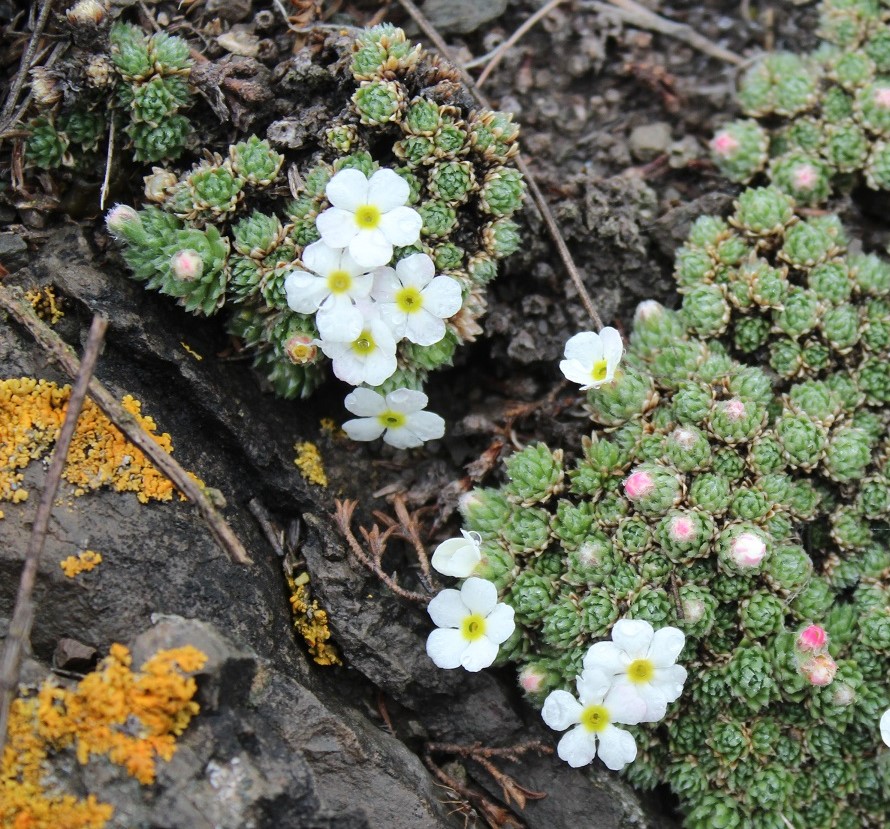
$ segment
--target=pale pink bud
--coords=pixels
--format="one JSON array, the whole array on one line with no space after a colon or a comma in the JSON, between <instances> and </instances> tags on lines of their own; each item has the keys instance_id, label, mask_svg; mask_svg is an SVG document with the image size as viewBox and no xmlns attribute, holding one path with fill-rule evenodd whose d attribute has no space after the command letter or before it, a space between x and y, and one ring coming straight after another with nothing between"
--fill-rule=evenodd
<instances>
[{"instance_id":1,"label":"pale pink bud","mask_svg":"<svg viewBox=\"0 0 890 829\"><path fill-rule=\"evenodd\" d=\"M676 516L671 521L669 527L669 535L672 540L678 542L685 542L693 540L697 534L696 531L695 523L689 516Z\"/></svg>"},{"instance_id":2,"label":"pale pink bud","mask_svg":"<svg viewBox=\"0 0 890 829\"><path fill-rule=\"evenodd\" d=\"M818 174L814 166L810 164L802 164L794 170L792 176L794 184L797 189L806 190L812 189L818 181Z\"/></svg>"},{"instance_id":3,"label":"pale pink bud","mask_svg":"<svg viewBox=\"0 0 890 829\"><path fill-rule=\"evenodd\" d=\"M815 624L811 624L799 633L796 644L799 650L805 652L816 652L821 650L827 645L828 641L827 633L824 628Z\"/></svg>"},{"instance_id":4,"label":"pale pink bud","mask_svg":"<svg viewBox=\"0 0 890 829\"><path fill-rule=\"evenodd\" d=\"M651 474L644 470L639 470L632 473L624 482L625 493L629 499L634 500L644 497L652 492L655 485L654 480Z\"/></svg>"},{"instance_id":5,"label":"pale pink bud","mask_svg":"<svg viewBox=\"0 0 890 829\"><path fill-rule=\"evenodd\" d=\"M856 699L856 691L850 686L843 682L839 682L833 687L832 698L832 702L835 706L844 707L851 705Z\"/></svg>"},{"instance_id":6,"label":"pale pink bud","mask_svg":"<svg viewBox=\"0 0 890 829\"><path fill-rule=\"evenodd\" d=\"M297 334L292 336L285 344L285 350L289 358L294 364L301 365L309 363L315 360L318 350L316 342L313 338L306 335Z\"/></svg>"},{"instance_id":7,"label":"pale pink bud","mask_svg":"<svg viewBox=\"0 0 890 829\"><path fill-rule=\"evenodd\" d=\"M192 249L185 249L176 253L171 259L170 266L174 276L178 279L186 282L190 282L200 278L203 272L203 262L199 254Z\"/></svg>"},{"instance_id":8,"label":"pale pink bud","mask_svg":"<svg viewBox=\"0 0 890 829\"><path fill-rule=\"evenodd\" d=\"M521 669L518 676L520 686L526 693L535 694L541 692L544 688L547 677L545 672L535 666L527 665Z\"/></svg>"},{"instance_id":9,"label":"pale pink bud","mask_svg":"<svg viewBox=\"0 0 890 829\"><path fill-rule=\"evenodd\" d=\"M711 143L711 148L716 155L723 157L729 156L738 150L740 145L738 140L727 131L721 131L716 134Z\"/></svg>"},{"instance_id":10,"label":"pale pink bud","mask_svg":"<svg viewBox=\"0 0 890 829\"><path fill-rule=\"evenodd\" d=\"M690 624L694 624L701 620L705 614L706 608L705 602L700 599L687 599L682 602L683 615L684 621Z\"/></svg>"},{"instance_id":11,"label":"pale pink bud","mask_svg":"<svg viewBox=\"0 0 890 829\"><path fill-rule=\"evenodd\" d=\"M874 103L883 108L890 108L890 87L882 86L876 88L874 94Z\"/></svg>"},{"instance_id":12,"label":"pale pink bud","mask_svg":"<svg viewBox=\"0 0 890 829\"><path fill-rule=\"evenodd\" d=\"M113 207L108 213L106 217L106 225L109 231L115 235L120 235L124 227L129 224L135 222L141 222L138 214L136 210L128 205L118 204Z\"/></svg>"},{"instance_id":13,"label":"pale pink bud","mask_svg":"<svg viewBox=\"0 0 890 829\"><path fill-rule=\"evenodd\" d=\"M837 666L833 659L826 654L819 654L808 660L800 666L800 670L804 677L814 686L823 687L831 684L837 671Z\"/></svg>"},{"instance_id":14,"label":"pale pink bud","mask_svg":"<svg viewBox=\"0 0 890 829\"><path fill-rule=\"evenodd\" d=\"M656 318L662 314L664 310L663 306L658 302L654 300L646 300L639 303L635 311L634 318L634 323L644 322Z\"/></svg>"},{"instance_id":15,"label":"pale pink bud","mask_svg":"<svg viewBox=\"0 0 890 829\"><path fill-rule=\"evenodd\" d=\"M733 398L724 404L723 408L728 418L734 422L740 420L745 414L745 404L739 398Z\"/></svg>"},{"instance_id":16,"label":"pale pink bud","mask_svg":"<svg viewBox=\"0 0 890 829\"><path fill-rule=\"evenodd\" d=\"M674 430L672 436L675 442L682 448L688 450L694 446L696 442L696 437L694 433L688 429L687 429L681 427Z\"/></svg>"},{"instance_id":17,"label":"pale pink bud","mask_svg":"<svg viewBox=\"0 0 890 829\"><path fill-rule=\"evenodd\" d=\"M759 536L749 532L743 532L733 540L730 549L730 555L733 561L740 567L754 567L760 564L766 554L766 544Z\"/></svg>"}]
</instances>

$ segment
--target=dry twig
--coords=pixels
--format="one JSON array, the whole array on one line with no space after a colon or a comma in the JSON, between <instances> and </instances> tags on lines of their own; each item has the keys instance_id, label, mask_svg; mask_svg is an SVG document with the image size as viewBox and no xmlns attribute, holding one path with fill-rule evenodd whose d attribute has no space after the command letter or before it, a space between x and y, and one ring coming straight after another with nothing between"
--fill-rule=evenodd
<instances>
[{"instance_id":1,"label":"dry twig","mask_svg":"<svg viewBox=\"0 0 890 829\"><path fill-rule=\"evenodd\" d=\"M108 144L105 169L100 196L100 210L104 211L105 207L105 201L108 195L110 178L114 151L114 143L116 120L114 113L112 113L109 122Z\"/></svg>"},{"instance_id":2,"label":"dry twig","mask_svg":"<svg viewBox=\"0 0 890 829\"><path fill-rule=\"evenodd\" d=\"M99 381L92 379L89 385L89 395L106 415L131 443L141 450L151 461L199 510L216 542L232 561L239 564L253 564L242 544L197 482L146 432L133 415L129 413ZM80 364L73 350L38 317L31 306L20 297L20 292L0 284L0 305L27 329L41 347L72 377L78 376Z\"/></svg>"},{"instance_id":3,"label":"dry twig","mask_svg":"<svg viewBox=\"0 0 890 829\"><path fill-rule=\"evenodd\" d=\"M592 301L554 217L531 171L520 154L515 160L516 165L526 180L533 200L544 222L568 273L577 291L581 302L597 329L603 328L603 322ZM492 109L491 104L478 87L473 78L451 55L447 45L438 31L411 0L398 1L440 53L454 62L464 83L479 103L487 109Z\"/></svg>"},{"instance_id":4,"label":"dry twig","mask_svg":"<svg viewBox=\"0 0 890 829\"><path fill-rule=\"evenodd\" d=\"M335 498L335 523L345 539L352 554L365 568L382 582L393 592L400 597L424 607L429 604L430 597L401 587L398 583L396 577L386 573L382 565L382 558L386 550L386 544L390 536L398 528L395 524L382 533L376 524L369 530L360 526L360 531L370 552L366 552L353 533L351 528L352 518L358 502L351 500L341 501Z\"/></svg>"},{"instance_id":5,"label":"dry twig","mask_svg":"<svg viewBox=\"0 0 890 829\"><path fill-rule=\"evenodd\" d=\"M108 323L105 318L97 315L93 319L82 362L79 366L75 383L69 399L64 420L53 453L42 494L37 509L26 553L14 610L0 665L0 755L2 755L6 739L11 704L18 684L23 655L28 647L35 614L35 607L32 597L41 555L44 547L50 517L68 452Z\"/></svg>"}]
</instances>

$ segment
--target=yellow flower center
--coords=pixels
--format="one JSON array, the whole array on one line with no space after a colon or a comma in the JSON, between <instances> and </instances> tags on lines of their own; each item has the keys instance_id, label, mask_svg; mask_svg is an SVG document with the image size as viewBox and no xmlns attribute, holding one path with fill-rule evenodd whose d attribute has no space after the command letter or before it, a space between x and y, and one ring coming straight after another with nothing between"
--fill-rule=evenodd
<instances>
[{"instance_id":1,"label":"yellow flower center","mask_svg":"<svg viewBox=\"0 0 890 829\"><path fill-rule=\"evenodd\" d=\"M609 713L606 707L601 705L591 705L584 708L580 716L580 723L584 726L586 730L593 732L601 732L609 725L610 721Z\"/></svg>"},{"instance_id":2,"label":"yellow flower center","mask_svg":"<svg viewBox=\"0 0 890 829\"><path fill-rule=\"evenodd\" d=\"M396 293L395 300L397 305L400 310L406 313L414 313L421 310L423 302L421 292L414 287L405 287Z\"/></svg>"},{"instance_id":3,"label":"yellow flower center","mask_svg":"<svg viewBox=\"0 0 890 829\"><path fill-rule=\"evenodd\" d=\"M360 355L366 355L370 353L376 348L376 344L371 333L367 330L363 330L357 339L354 340L351 347L353 351Z\"/></svg>"},{"instance_id":4,"label":"yellow flower center","mask_svg":"<svg viewBox=\"0 0 890 829\"><path fill-rule=\"evenodd\" d=\"M379 422L386 428L398 428L404 426L406 419L405 415L403 413L391 410L386 410L377 416Z\"/></svg>"},{"instance_id":5,"label":"yellow flower center","mask_svg":"<svg viewBox=\"0 0 890 829\"><path fill-rule=\"evenodd\" d=\"M332 294L339 294L346 293L352 286L352 279L349 273L343 270L335 270L330 273L327 280L328 287Z\"/></svg>"},{"instance_id":6,"label":"yellow flower center","mask_svg":"<svg viewBox=\"0 0 890 829\"><path fill-rule=\"evenodd\" d=\"M630 664L627 670L627 675L631 682L641 684L651 682L654 676L655 667L651 660L647 659L637 659Z\"/></svg>"},{"instance_id":7,"label":"yellow flower center","mask_svg":"<svg viewBox=\"0 0 890 829\"><path fill-rule=\"evenodd\" d=\"M362 205L355 210L355 219L356 223L360 228L368 230L376 228L379 224L381 217L381 212L375 205Z\"/></svg>"},{"instance_id":8,"label":"yellow flower center","mask_svg":"<svg viewBox=\"0 0 890 829\"><path fill-rule=\"evenodd\" d=\"M607 374L607 362L604 358L594 363L591 373L593 380L597 381L601 381L605 379Z\"/></svg>"},{"instance_id":9,"label":"yellow flower center","mask_svg":"<svg viewBox=\"0 0 890 829\"><path fill-rule=\"evenodd\" d=\"M484 617L477 614L466 616L461 624L461 631L464 638L469 641L476 641L484 635L486 630L486 622Z\"/></svg>"}]
</instances>

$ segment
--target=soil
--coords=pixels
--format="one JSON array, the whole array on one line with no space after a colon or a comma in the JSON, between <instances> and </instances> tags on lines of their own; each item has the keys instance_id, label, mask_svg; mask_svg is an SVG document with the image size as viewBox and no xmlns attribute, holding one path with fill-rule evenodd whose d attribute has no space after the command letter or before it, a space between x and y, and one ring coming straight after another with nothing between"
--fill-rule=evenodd
<instances>
[{"instance_id":1,"label":"soil","mask_svg":"<svg viewBox=\"0 0 890 829\"><path fill-rule=\"evenodd\" d=\"M109 315L112 328L96 375L117 394L133 393L173 440L180 462L223 493L227 516L257 563L243 572L222 557L187 504L139 506L130 497L105 492L72 499L56 511L39 581L33 657L48 666L59 639L71 638L105 653L111 642L152 635L160 614L201 620L208 629L178 620L154 636L166 646L184 636L210 637L236 668L209 672L203 688L219 690L201 727L185 733L180 763L147 795L108 769L85 779L69 769L74 790L90 789L122 809L116 826L437 827L486 824L461 796L440 786L418 759L427 741L504 746L535 738L555 743L536 712L521 701L510 667L472 676L436 670L423 651L429 624L424 611L399 599L350 556L332 521L334 497L359 500L357 523L370 527L375 509L391 515L396 494L419 514L427 547L457 531L456 501L472 485L497 483L503 456L535 439L569 448L579 445L586 422L572 390L562 385L556 364L568 336L591 326L533 207L523 210L524 245L491 288L484 338L459 352L455 367L430 379L431 407L448 421L447 437L410 454L341 440L319 426L323 417L341 421L347 387L331 380L308 402L279 401L265 393L246 362L234 358L220 322L197 319L127 279L118 256L108 248L96 206L69 194L59 211L0 208L8 227L0 245L8 285L57 285L67 312L57 331L78 348L95 310ZM717 125L734 116L731 95L738 70L668 37L626 24L605 3L566 0L509 50L483 89L497 108L513 112L522 125L522 150L554 213L604 322L625 328L639 300L654 298L672 305L671 255L697 214L726 209L737 190L721 179L707 159L706 143ZM619 779L600 771L574 772L552 757L529 754L503 766L519 783L548 797L487 816L501 826L671 826L673 804L665 792L643 805ZM813 9L793 4L677 1L645 5L745 57L767 48L803 50L815 44ZM292 629L281 562L247 506L256 498L295 544L345 661L344 667L315 666ZM227 29L267 7L257 1L215 5L209 0L181 15L175 3L133 4L132 15L174 21L187 36L196 27ZM543 4L511 1L503 12L471 32L443 29L455 58L465 61L493 50ZM0 520L0 618L9 618L35 497ZM262 85L294 39L277 27L267 59L239 64L255 89L233 114L238 126L269 123ZM33 375L61 379L26 334L8 322L0 330L1 376ZM241 804L220 812L218 788L204 785L209 762L230 766L236 757L251 769ZM360 25L381 19L406 22L399 4L343 3L329 22ZM306 483L293 466L293 443L316 441L330 482L326 490ZM107 559L93 577L76 582L62 577L57 562L88 543ZM395 541L383 563L410 590L424 590L408 546ZM504 792L479 765L462 762L469 787L502 804ZM845 219L864 229L866 246L887 240L846 202L840 203ZM205 55L219 66L223 49L209 40ZM504 3L472 4L498 14ZM33 489L38 492L44 471L33 469ZM3 64L12 72L19 56L11 53ZM312 9L313 3L293 1L294 10ZM309 43L329 32L298 37ZM0 16L16 5L0 1Z\"/></svg>"}]
</instances>

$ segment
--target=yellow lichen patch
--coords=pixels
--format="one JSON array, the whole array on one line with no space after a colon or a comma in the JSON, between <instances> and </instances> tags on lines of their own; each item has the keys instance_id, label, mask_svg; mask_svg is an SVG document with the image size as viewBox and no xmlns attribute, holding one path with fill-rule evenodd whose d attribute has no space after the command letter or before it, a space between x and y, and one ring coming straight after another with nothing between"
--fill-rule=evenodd
<instances>
[{"instance_id":1,"label":"yellow lichen patch","mask_svg":"<svg viewBox=\"0 0 890 829\"><path fill-rule=\"evenodd\" d=\"M310 442L298 442L294 444L294 448L297 453L294 463L300 471L302 477L309 482L327 488L328 480L323 465L320 453L317 446Z\"/></svg>"},{"instance_id":2,"label":"yellow lichen patch","mask_svg":"<svg viewBox=\"0 0 890 829\"><path fill-rule=\"evenodd\" d=\"M55 295L53 286L48 285L26 292L25 297L32 306L39 317L53 325L64 317L64 313L61 309L58 298Z\"/></svg>"},{"instance_id":3,"label":"yellow lichen patch","mask_svg":"<svg viewBox=\"0 0 890 829\"><path fill-rule=\"evenodd\" d=\"M336 440L343 439L346 437L346 433L336 423L332 418L322 418L319 422L322 432L327 435Z\"/></svg>"},{"instance_id":4,"label":"yellow lichen patch","mask_svg":"<svg viewBox=\"0 0 890 829\"><path fill-rule=\"evenodd\" d=\"M133 491L142 504L152 500L170 500L174 492L173 484L154 467L139 449L132 445L91 400L86 399L69 450L63 477L76 487L75 495L83 495L86 491L108 486L118 491ZM27 499L28 493L22 486L23 470L30 462L41 458L51 450L63 422L70 393L70 387L32 378L0 380L0 500L18 502ZM169 454L173 448L169 433L156 434L157 426L151 418L141 414L141 404L131 396L125 396L121 403Z\"/></svg>"},{"instance_id":5,"label":"yellow lichen patch","mask_svg":"<svg viewBox=\"0 0 890 829\"><path fill-rule=\"evenodd\" d=\"M32 695L22 695L13 702L0 776L0 826L16 829L102 829L113 814L113 808L89 794L85 800L46 788L54 755L71 748L83 765L94 755L101 755L120 765L143 784L154 782L157 758L169 760L175 752L175 740L199 709L193 698L197 687L193 678L183 675L201 669L207 656L191 646L155 653L138 672L132 671L129 650L121 645L113 645L109 654L96 671L83 678L74 689L61 688L49 679Z\"/></svg>"},{"instance_id":6,"label":"yellow lichen patch","mask_svg":"<svg viewBox=\"0 0 890 829\"><path fill-rule=\"evenodd\" d=\"M317 664L326 666L343 664L336 647L327 641L331 638L331 632L328 626L327 612L319 607L317 600L311 597L309 586L309 574L304 572L293 578L288 575L287 579L291 594L290 601L295 627L306 643L310 654Z\"/></svg>"},{"instance_id":7,"label":"yellow lichen patch","mask_svg":"<svg viewBox=\"0 0 890 829\"><path fill-rule=\"evenodd\" d=\"M185 341L181 341L180 344L185 351L198 361L203 360L203 356L190 347Z\"/></svg>"},{"instance_id":8,"label":"yellow lichen patch","mask_svg":"<svg viewBox=\"0 0 890 829\"><path fill-rule=\"evenodd\" d=\"M73 578L81 573L90 571L96 568L102 561L102 555L96 551L86 550L80 553L76 556L72 555L63 560L60 565L63 570L66 577Z\"/></svg>"}]
</instances>

